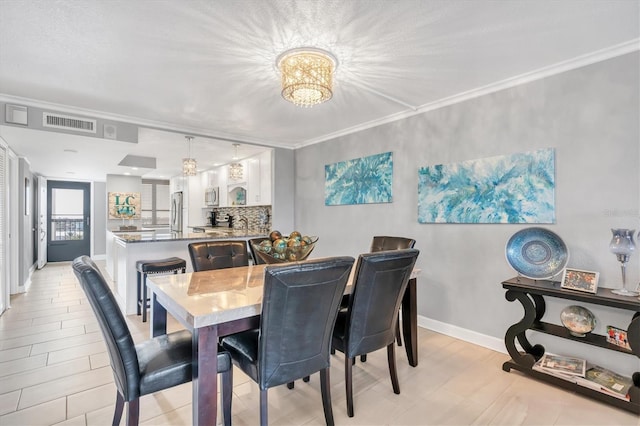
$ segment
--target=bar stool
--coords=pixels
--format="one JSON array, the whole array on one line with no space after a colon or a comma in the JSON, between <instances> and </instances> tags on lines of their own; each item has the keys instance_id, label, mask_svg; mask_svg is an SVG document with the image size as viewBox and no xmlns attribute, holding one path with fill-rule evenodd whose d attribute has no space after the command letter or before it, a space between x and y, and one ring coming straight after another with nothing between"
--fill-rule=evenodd
<instances>
[{"instance_id":1,"label":"bar stool","mask_svg":"<svg viewBox=\"0 0 640 426\"><path fill-rule=\"evenodd\" d=\"M142 315L142 321L146 323L147 317L147 309L150 305L147 296L147 287L146 282L148 274L162 274L171 272L175 274L179 272L184 273L186 270L186 260L176 257L154 260L140 260L136 262L137 278L137 315Z\"/></svg>"}]
</instances>

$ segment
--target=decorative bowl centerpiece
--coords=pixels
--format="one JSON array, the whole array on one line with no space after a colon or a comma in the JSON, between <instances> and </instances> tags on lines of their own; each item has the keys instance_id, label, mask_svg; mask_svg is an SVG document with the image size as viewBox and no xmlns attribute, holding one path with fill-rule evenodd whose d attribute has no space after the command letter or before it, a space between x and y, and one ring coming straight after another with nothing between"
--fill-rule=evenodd
<instances>
[{"instance_id":1,"label":"decorative bowl centerpiece","mask_svg":"<svg viewBox=\"0 0 640 426\"><path fill-rule=\"evenodd\" d=\"M253 248L256 255L267 264L281 263L305 260L313 250L318 239L316 236L302 236L301 232L295 231L291 232L288 236L284 236L278 231L271 231L269 238L257 243L251 242Z\"/></svg>"},{"instance_id":2,"label":"decorative bowl centerpiece","mask_svg":"<svg viewBox=\"0 0 640 426\"><path fill-rule=\"evenodd\" d=\"M556 275L562 272L568 262L569 254L566 246L563 240L556 234L548 229L537 227L529 227L516 232L509 240L506 245L506 258L511 267L517 271L519 275L536 280L541 279L551 279Z\"/></svg>"},{"instance_id":3,"label":"decorative bowl centerpiece","mask_svg":"<svg viewBox=\"0 0 640 426\"><path fill-rule=\"evenodd\" d=\"M594 329L596 325L596 319L593 313L588 309L578 305L573 305L565 307L561 312L560 318L564 327L568 329L570 334L577 337L584 337Z\"/></svg>"}]
</instances>

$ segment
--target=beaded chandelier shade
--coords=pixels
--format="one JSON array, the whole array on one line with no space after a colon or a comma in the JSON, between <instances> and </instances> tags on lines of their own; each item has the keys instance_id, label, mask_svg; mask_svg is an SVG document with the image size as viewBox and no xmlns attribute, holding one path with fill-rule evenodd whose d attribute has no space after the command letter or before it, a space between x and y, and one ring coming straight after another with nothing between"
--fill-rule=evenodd
<instances>
[{"instance_id":1,"label":"beaded chandelier shade","mask_svg":"<svg viewBox=\"0 0 640 426\"><path fill-rule=\"evenodd\" d=\"M228 173L229 179L239 181L237 180L242 180L243 176L243 167L241 163L235 162L237 163L231 163L229 166L229 171ZM234 144L235 152L235 154L234 159L238 159L238 155L237 153L238 147L241 145L237 144Z\"/></svg>"},{"instance_id":2,"label":"beaded chandelier shade","mask_svg":"<svg viewBox=\"0 0 640 426\"><path fill-rule=\"evenodd\" d=\"M323 50L310 48L302 48L286 51L277 58L277 67L281 71L282 93L283 98L297 106L308 107L324 102L332 98L333 92L333 73L337 65L337 60L330 53Z\"/></svg>"},{"instance_id":3,"label":"beaded chandelier shade","mask_svg":"<svg viewBox=\"0 0 640 426\"><path fill-rule=\"evenodd\" d=\"M197 163L195 159L191 157L191 142L194 138L191 136L185 136L188 142L189 146L189 158L183 158L182 162L183 166L183 176L195 176L197 171Z\"/></svg>"}]
</instances>

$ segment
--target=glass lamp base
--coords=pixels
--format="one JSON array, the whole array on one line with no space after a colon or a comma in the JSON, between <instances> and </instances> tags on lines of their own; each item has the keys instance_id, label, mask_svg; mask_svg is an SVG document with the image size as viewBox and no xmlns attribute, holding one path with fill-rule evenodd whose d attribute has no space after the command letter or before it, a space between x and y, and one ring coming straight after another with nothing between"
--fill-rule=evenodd
<instances>
[{"instance_id":1,"label":"glass lamp base","mask_svg":"<svg viewBox=\"0 0 640 426\"><path fill-rule=\"evenodd\" d=\"M634 296L638 296L640 293L636 291L627 290L626 288L621 288L623 289L618 289L612 290L612 293L623 296L628 296L632 297Z\"/></svg>"}]
</instances>

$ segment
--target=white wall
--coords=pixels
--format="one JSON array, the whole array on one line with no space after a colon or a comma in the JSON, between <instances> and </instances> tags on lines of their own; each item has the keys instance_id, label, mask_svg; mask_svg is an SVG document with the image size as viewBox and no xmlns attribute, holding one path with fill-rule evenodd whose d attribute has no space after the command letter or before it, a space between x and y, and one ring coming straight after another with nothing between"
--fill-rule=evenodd
<instances>
[{"instance_id":1,"label":"white wall","mask_svg":"<svg viewBox=\"0 0 640 426\"><path fill-rule=\"evenodd\" d=\"M450 106L297 150L295 154L295 226L302 232L321 236L313 256L354 255L367 251L373 234L414 237L421 252L418 261L420 269L418 311L430 323L481 335L499 343L508 327L522 318L522 306L506 301L500 281L517 275L504 258L505 243L514 232L532 225L421 224L417 222L418 167L470 160L554 147L556 156L556 224L543 225L559 234L570 250L570 267L599 271L601 287L620 287L620 266L608 249L612 227L640 228L639 56L636 52L624 56L472 99ZM385 204L328 207L324 205L324 165L393 150L394 172L393 203ZM637 370L637 358L561 340L551 336L536 336L536 343L551 340L548 350L558 353L564 351L583 356L624 373ZM585 305L593 311L600 321L595 332L602 333L608 323L626 328L631 315L616 310ZM568 303L550 300L545 320L558 323L559 310ZM634 284L639 280L639 257L637 253L630 262L628 275Z\"/></svg>"}]
</instances>

